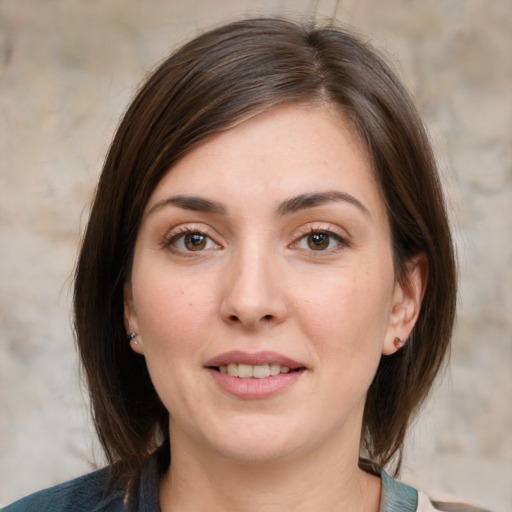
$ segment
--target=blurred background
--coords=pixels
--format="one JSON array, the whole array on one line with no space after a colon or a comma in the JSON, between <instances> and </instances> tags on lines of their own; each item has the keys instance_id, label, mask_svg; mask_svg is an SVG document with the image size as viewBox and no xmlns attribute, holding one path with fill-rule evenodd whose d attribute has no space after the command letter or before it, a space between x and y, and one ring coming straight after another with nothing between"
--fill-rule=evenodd
<instances>
[{"instance_id":1,"label":"blurred background","mask_svg":"<svg viewBox=\"0 0 512 512\"><path fill-rule=\"evenodd\" d=\"M120 117L141 80L172 49L208 27L244 16L271 14L332 19L360 33L385 52L417 100L429 128L443 174L460 260L460 306L450 369L440 381L409 439L402 479L440 498L457 497L499 511L512 511L512 1L508 0L279 0L0 0L0 506L26 494L82 474L103 461L88 413L87 396L80 381L70 319L71 279L80 236L87 220L88 208L107 147Z\"/></svg>"}]
</instances>

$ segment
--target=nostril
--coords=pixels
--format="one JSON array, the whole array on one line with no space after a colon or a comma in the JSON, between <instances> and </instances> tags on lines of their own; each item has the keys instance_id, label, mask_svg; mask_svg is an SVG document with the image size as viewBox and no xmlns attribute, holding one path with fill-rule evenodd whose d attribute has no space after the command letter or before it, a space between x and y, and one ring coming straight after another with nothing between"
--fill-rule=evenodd
<instances>
[{"instance_id":1,"label":"nostril","mask_svg":"<svg viewBox=\"0 0 512 512\"><path fill-rule=\"evenodd\" d=\"M264 316L263 319L264 320L272 320L273 316L269 314L268 314Z\"/></svg>"},{"instance_id":2,"label":"nostril","mask_svg":"<svg viewBox=\"0 0 512 512\"><path fill-rule=\"evenodd\" d=\"M239 320L237 316L235 315L230 315L229 318L231 321L237 321Z\"/></svg>"}]
</instances>

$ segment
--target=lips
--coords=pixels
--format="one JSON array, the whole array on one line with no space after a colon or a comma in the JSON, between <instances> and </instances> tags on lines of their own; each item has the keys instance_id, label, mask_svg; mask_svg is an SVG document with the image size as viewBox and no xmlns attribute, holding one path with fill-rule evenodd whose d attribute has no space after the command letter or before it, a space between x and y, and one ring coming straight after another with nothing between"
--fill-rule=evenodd
<instances>
[{"instance_id":1,"label":"lips","mask_svg":"<svg viewBox=\"0 0 512 512\"><path fill-rule=\"evenodd\" d=\"M247 399L265 398L277 394L290 386L298 380L306 369L305 365L275 352L259 352L254 354L238 351L232 351L218 356L208 361L205 366L216 384L224 391L238 398Z\"/></svg>"},{"instance_id":2,"label":"lips","mask_svg":"<svg viewBox=\"0 0 512 512\"><path fill-rule=\"evenodd\" d=\"M267 364L270 365L278 365L282 367L287 367L291 370L296 370L301 368L305 368L305 365L278 353L267 351L255 353L250 353L239 351L232 351L220 355L208 361L205 365L205 367L212 368L218 368L221 366L227 366L231 364L258 366Z\"/></svg>"}]
</instances>

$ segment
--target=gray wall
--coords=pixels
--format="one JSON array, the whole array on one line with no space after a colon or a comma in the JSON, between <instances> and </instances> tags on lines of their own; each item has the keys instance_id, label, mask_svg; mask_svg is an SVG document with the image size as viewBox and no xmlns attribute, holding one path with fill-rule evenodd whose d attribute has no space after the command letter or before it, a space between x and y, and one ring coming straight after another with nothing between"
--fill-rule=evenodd
<instances>
[{"instance_id":1,"label":"gray wall","mask_svg":"<svg viewBox=\"0 0 512 512\"><path fill-rule=\"evenodd\" d=\"M77 374L77 360L69 324L70 282L78 239L87 217L87 207L113 130L135 88L147 71L174 46L214 23L246 14L295 12L331 16L369 36L376 45L388 51L427 119L442 167L456 233L461 269L460 307L451 367L410 437L403 479L440 497L456 496L503 511L512 509L512 207L512 3L508 0L351 0L343 1L143 0L0 0L0 504L89 470L91 461L102 462Z\"/></svg>"}]
</instances>

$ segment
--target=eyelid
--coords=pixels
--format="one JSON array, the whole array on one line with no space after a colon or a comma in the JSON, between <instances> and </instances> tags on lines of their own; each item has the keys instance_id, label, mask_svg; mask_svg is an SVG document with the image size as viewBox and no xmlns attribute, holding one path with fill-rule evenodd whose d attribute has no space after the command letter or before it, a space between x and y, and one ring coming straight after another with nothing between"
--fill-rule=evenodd
<instances>
[{"instance_id":1,"label":"eyelid","mask_svg":"<svg viewBox=\"0 0 512 512\"><path fill-rule=\"evenodd\" d=\"M198 254L194 254L194 251L182 251L173 246L173 243L177 241L179 238L191 233L197 233L208 237L217 247L215 248L222 248L222 244L219 243L217 234L209 226L202 224L186 224L174 227L164 235L162 242L162 246L174 253L187 256L196 255L196 256L205 251L197 251Z\"/></svg>"},{"instance_id":2,"label":"eyelid","mask_svg":"<svg viewBox=\"0 0 512 512\"><path fill-rule=\"evenodd\" d=\"M338 249L343 248L350 247L350 236L346 231L332 224L323 222L319 222L317 223L311 223L305 226L302 226L295 235L293 241L289 246L289 248L295 248L303 238L315 233L323 233L336 239L340 243L337 247L321 251L322 250L317 251L311 250L306 252L311 252L314 256L319 256L334 252Z\"/></svg>"},{"instance_id":3,"label":"eyelid","mask_svg":"<svg viewBox=\"0 0 512 512\"><path fill-rule=\"evenodd\" d=\"M348 243L351 237L348 231L334 224L327 222L318 221L316 222L310 222L298 228L295 232L293 238L297 240L309 234L317 232L324 232L335 236L340 238Z\"/></svg>"}]
</instances>

